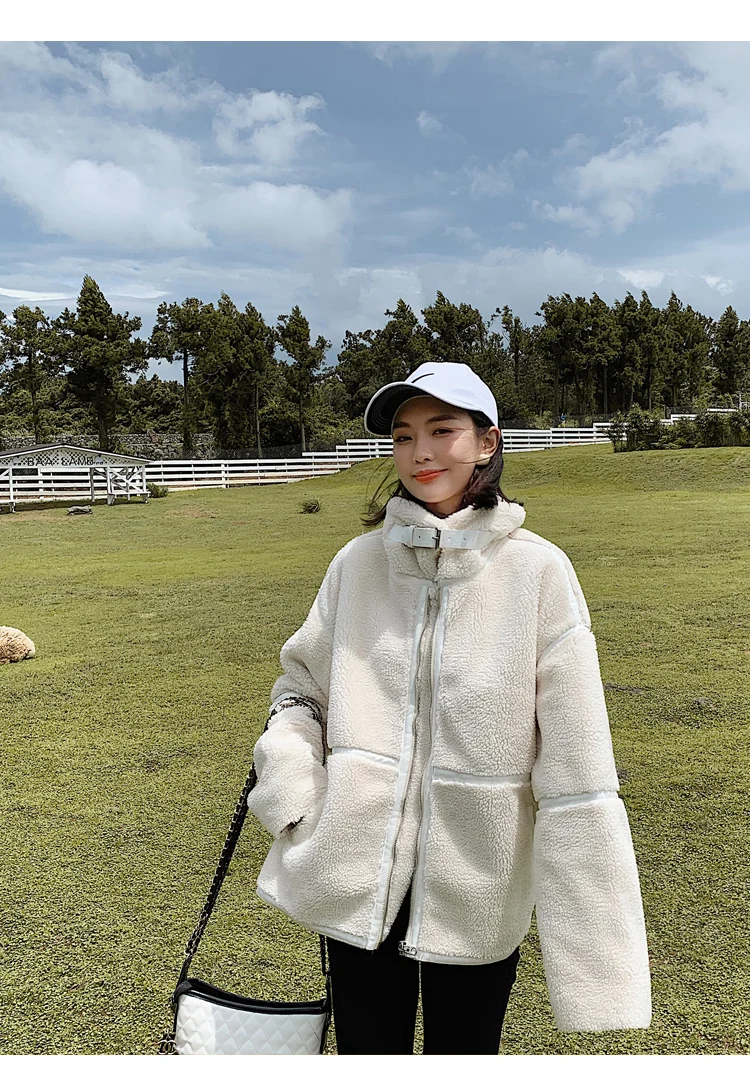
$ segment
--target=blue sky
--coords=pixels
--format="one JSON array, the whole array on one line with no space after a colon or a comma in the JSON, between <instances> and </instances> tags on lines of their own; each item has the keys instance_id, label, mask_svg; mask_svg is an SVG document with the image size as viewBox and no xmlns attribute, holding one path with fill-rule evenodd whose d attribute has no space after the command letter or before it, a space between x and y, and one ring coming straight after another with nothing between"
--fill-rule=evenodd
<instances>
[{"instance_id":1,"label":"blue sky","mask_svg":"<svg viewBox=\"0 0 750 1082\"><path fill-rule=\"evenodd\" d=\"M225 289L240 307L250 299L270 322L296 304L338 350L344 331L379 326L400 296L418 310L431 302L439 288L452 300L475 303L487 317L506 303L528 323L548 293L599 294L609 301L646 288L654 303L665 304L670 291L715 317L729 304L749 319L750 183L750 46L746 43L231 43L15 43L0 43L0 310L37 303L52 315L75 300L84 273L93 274L116 309L140 315L148 334L158 302L196 295L208 302ZM179 373L153 364L165 379Z\"/></svg>"}]
</instances>

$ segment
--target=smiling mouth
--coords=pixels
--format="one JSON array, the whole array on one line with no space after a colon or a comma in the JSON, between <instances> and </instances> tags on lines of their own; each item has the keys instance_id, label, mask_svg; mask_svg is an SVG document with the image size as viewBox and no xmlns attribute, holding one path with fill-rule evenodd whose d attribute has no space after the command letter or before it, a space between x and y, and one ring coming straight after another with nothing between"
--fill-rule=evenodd
<instances>
[{"instance_id":1,"label":"smiling mouth","mask_svg":"<svg viewBox=\"0 0 750 1082\"><path fill-rule=\"evenodd\" d=\"M433 471L428 471L420 473L421 474L414 475L414 479L421 481L428 481L440 475L445 470L437 470Z\"/></svg>"}]
</instances>

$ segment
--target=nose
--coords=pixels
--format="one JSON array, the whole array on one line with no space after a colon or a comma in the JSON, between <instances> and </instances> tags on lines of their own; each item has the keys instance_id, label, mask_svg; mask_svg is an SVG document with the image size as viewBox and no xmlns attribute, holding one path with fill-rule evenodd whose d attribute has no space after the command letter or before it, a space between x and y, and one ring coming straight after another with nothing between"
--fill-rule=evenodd
<instances>
[{"instance_id":1,"label":"nose","mask_svg":"<svg viewBox=\"0 0 750 1082\"><path fill-rule=\"evenodd\" d=\"M426 461L432 461L434 456L431 448L429 438L425 437L417 436L414 445L414 457L416 462L421 465Z\"/></svg>"}]
</instances>

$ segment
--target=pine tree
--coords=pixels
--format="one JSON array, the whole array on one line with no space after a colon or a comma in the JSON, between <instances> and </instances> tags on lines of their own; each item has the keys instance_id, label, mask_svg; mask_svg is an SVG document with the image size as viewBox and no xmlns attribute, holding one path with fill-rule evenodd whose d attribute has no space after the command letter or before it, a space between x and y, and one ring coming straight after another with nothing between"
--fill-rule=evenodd
<instances>
[{"instance_id":1,"label":"pine tree","mask_svg":"<svg viewBox=\"0 0 750 1082\"><path fill-rule=\"evenodd\" d=\"M0 355L6 367L5 384L8 389L19 388L28 394L31 407L31 423L36 443L42 443L45 437L45 427L42 408L44 390L50 379L59 372L61 364L54 350L55 343L49 319L40 308L30 308L23 303L14 311L12 323L0 319Z\"/></svg>"},{"instance_id":2,"label":"pine tree","mask_svg":"<svg viewBox=\"0 0 750 1082\"><path fill-rule=\"evenodd\" d=\"M238 317L239 351L243 361L243 384L252 389L253 410L257 457L262 457L260 422L260 414L262 391L274 366L274 356L276 341L275 330L265 322L261 314L249 301L244 310Z\"/></svg>"},{"instance_id":3,"label":"pine tree","mask_svg":"<svg viewBox=\"0 0 750 1082\"><path fill-rule=\"evenodd\" d=\"M332 344L320 335L316 340L315 345L311 345L309 321L302 315L299 305L294 307L289 315L279 315L277 323L277 339L283 350L291 358L292 364L286 366L284 372L287 384L287 393L297 407L302 453L306 452L306 438L305 419L314 384L326 376L321 371L325 358L326 352Z\"/></svg>"},{"instance_id":4,"label":"pine tree","mask_svg":"<svg viewBox=\"0 0 750 1082\"><path fill-rule=\"evenodd\" d=\"M147 367L145 343L131 338L132 334L141 327L141 318L115 314L95 280L87 275L83 280L75 314L65 310L55 323L55 330L59 331L60 355L66 365L68 384L78 400L91 406L96 417L101 450L110 450L110 432L120 408L127 402L126 373L144 371Z\"/></svg>"},{"instance_id":5,"label":"pine tree","mask_svg":"<svg viewBox=\"0 0 750 1082\"><path fill-rule=\"evenodd\" d=\"M184 300L181 304L162 302L157 309L157 318L149 340L148 356L173 362L176 357L182 360L183 374L183 403L182 420L183 456L188 459L194 452L195 417L190 389L190 379L193 368L207 350L213 306L193 297Z\"/></svg>"}]
</instances>

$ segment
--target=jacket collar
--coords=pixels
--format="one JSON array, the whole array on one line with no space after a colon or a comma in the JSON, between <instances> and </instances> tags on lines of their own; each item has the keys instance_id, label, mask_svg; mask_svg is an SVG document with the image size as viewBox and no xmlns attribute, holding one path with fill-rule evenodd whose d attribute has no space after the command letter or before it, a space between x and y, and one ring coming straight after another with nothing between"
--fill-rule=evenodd
<instances>
[{"instance_id":1,"label":"jacket collar","mask_svg":"<svg viewBox=\"0 0 750 1082\"><path fill-rule=\"evenodd\" d=\"M496 507L486 509L464 508L444 518L435 515L418 503L395 495L388 502L382 531L384 547L391 566L396 572L439 581L474 576L492 559L498 541L524 522L526 511L520 504L500 501ZM388 537L393 527L413 526L453 531L479 531L484 535L477 539L475 547L465 548L435 548L412 546Z\"/></svg>"}]
</instances>

